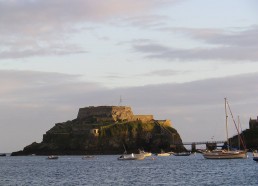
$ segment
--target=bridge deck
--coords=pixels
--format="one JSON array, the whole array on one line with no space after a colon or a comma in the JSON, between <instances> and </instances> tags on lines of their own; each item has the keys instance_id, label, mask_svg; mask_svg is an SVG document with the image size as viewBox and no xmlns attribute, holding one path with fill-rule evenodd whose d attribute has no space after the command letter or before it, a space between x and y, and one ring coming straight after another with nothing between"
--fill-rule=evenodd
<instances>
[{"instance_id":1,"label":"bridge deck","mask_svg":"<svg viewBox=\"0 0 258 186\"><path fill-rule=\"evenodd\" d=\"M190 145L194 144L198 145L205 144L210 144L214 143L218 144L225 143L225 139L224 141L208 141L194 142L182 142L183 145ZM180 144L174 143L174 145L178 145Z\"/></svg>"}]
</instances>

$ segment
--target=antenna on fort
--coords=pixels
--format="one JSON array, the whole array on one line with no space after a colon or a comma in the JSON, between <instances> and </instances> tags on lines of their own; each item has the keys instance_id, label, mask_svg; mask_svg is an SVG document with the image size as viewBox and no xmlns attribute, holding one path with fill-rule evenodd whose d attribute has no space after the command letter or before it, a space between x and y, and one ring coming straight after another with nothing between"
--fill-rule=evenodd
<instances>
[{"instance_id":1,"label":"antenna on fort","mask_svg":"<svg viewBox=\"0 0 258 186\"><path fill-rule=\"evenodd\" d=\"M122 104L122 96L120 95L119 103L118 106L121 106Z\"/></svg>"}]
</instances>

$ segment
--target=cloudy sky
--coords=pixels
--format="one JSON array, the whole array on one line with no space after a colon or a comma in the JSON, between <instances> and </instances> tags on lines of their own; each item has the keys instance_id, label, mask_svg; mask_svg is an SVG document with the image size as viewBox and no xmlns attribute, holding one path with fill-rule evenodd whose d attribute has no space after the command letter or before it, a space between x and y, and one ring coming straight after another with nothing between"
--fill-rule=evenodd
<instances>
[{"instance_id":1,"label":"cloudy sky","mask_svg":"<svg viewBox=\"0 0 258 186\"><path fill-rule=\"evenodd\" d=\"M41 143L43 134L57 123L76 118L79 107L106 105L124 105L131 106L135 114L153 114L156 119L170 119L185 142L193 141L222 140L226 138L225 129L224 96L228 99L235 118L239 115L243 130L248 128L248 122L250 118L256 118L258 114L258 18L258 4L257 0L108 0L0 0L0 128L0 152L10 152L20 150L25 146L35 141ZM231 125L230 130L230 135L237 133Z\"/></svg>"}]
</instances>

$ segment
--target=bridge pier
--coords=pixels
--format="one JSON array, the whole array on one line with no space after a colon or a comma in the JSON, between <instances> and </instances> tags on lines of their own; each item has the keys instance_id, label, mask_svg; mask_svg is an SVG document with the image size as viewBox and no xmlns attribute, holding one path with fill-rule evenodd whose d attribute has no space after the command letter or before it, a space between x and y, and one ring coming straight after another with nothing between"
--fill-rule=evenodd
<instances>
[{"instance_id":1,"label":"bridge pier","mask_svg":"<svg viewBox=\"0 0 258 186\"><path fill-rule=\"evenodd\" d=\"M226 142L224 141L203 141L199 142L183 142L179 144L176 143L172 144L171 143L171 148L174 147L174 148L178 145L187 145L191 146L191 150L192 152L196 152L196 146L199 145L206 145L206 150L213 150L217 148L218 147L217 144L223 144Z\"/></svg>"},{"instance_id":2,"label":"bridge pier","mask_svg":"<svg viewBox=\"0 0 258 186\"><path fill-rule=\"evenodd\" d=\"M192 143L191 146L191 152L196 152L196 143Z\"/></svg>"}]
</instances>

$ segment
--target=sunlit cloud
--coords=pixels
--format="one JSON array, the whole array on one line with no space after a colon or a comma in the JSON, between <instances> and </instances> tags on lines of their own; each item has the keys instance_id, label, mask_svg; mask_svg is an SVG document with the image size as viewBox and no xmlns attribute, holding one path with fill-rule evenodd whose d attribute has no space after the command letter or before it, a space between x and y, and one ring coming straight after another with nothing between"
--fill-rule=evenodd
<instances>
[{"instance_id":1,"label":"sunlit cloud","mask_svg":"<svg viewBox=\"0 0 258 186\"><path fill-rule=\"evenodd\" d=\"M173 32L181 32L182 34L186 34L193 39L206 43L203 45L198 47L192 48L178 48L172 47L166 44L161 44L151 41L140 42L134 41L132 43L134 51L139 52L145 55L145 57L155 59L163 59L171 61L176 60L188 61L201 60L213 60L236 61L249 61L258 62L258 52L257 54L258 46L258 31L257 26L255 26L245 30L232 32L228 32L216 29L195 29L177 28L173 29Z\"/></svg>"},{"instance_id":2,"label":"sunlit cloud","mask_svg":"<svg viewBox=\"0 0 258 186\"><path fill-rule=\"evenodd\" d=\"M75 54L88 51L77 44L75 44L71 39L73 35L86 29L92 29L92 24L96 24L108 22L113 19L121 18L130 19L129 16L134 16L143 12L150 12L158 6L169 3L170 4L177 3L177 0L172 1L164 0L160 1L154 0L145 0L139 1L133 0L123 0L122 2L118 0L100 0L96 1L86 0L63 0L53 1L49 0L41 1L34 1L26 0L22 1L18 0L6 1L2 0L0 3L0 33L2 36L0 40L0 59L19 58L23 58L35 56L58 55ZM144 24L155 24L153 18L145 17L144 22L147 22ZM107 40L108 36L96 36L103 40Z\"/></svg>"}]
</instances>

